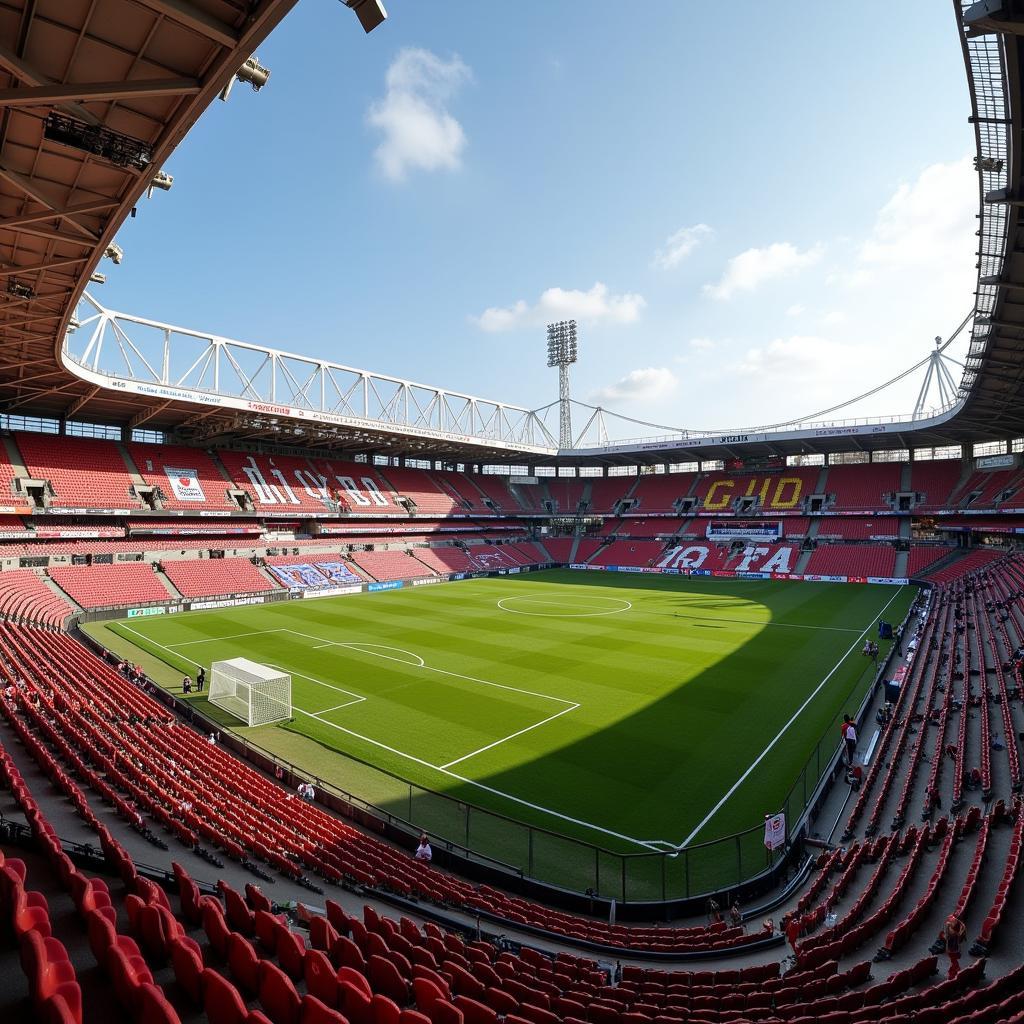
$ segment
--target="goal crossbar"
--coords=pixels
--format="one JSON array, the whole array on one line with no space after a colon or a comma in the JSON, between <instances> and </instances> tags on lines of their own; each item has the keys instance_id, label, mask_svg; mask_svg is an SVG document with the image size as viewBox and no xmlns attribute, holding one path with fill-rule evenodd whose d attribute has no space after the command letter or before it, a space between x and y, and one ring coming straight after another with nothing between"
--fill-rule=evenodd
<instances>
[{"instance_id":1,"label":"goal crossbar","mask_svg":"<svg viewBox=\"0 0 1024 1024\"><path fill-rule=\"evenodd\" d=\"M291 676L279 669L242 658L214 662L211 667L209 697L211 703L251 726L263 725L290 719L292 715Z\"/></svg>"}]
</instances>

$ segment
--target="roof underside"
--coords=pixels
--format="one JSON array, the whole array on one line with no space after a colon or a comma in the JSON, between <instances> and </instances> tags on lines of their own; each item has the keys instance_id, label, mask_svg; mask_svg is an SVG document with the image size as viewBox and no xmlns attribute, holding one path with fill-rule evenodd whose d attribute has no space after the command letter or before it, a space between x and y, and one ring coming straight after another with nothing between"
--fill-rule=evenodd
<instances>
[{"instance_id":1,"label":"roof underside","mask_svg":"<svg viewBox=\"0 0 1024 1024\"><path fill-rule=\"evenodd\" d=\"M59 354L68 321L103 253L166 158L235 72L298 0L0 0L0 411L144 427L204 442L259 441L469 462L589 463L634 464L943 446L1024 437L1024 231L1019 218L1024 199L1024 166L1021 149L1024 126L1024 0L989 0L965 11L970 33L983 34L998 62L1002 131L1008 120L1005 194L984 196L979 261L979 296L987 286L994 298L985 311L984 330L974 327L960 411L924 429L851 434L822 431L762 440L731 438L687 448L687 443L539 456L477 442L424 438L373 427L320 432L307 421L300 430L255 426L224 409L122 393L79 378L62 365ZM44 123L51 111L131 137L149 147L152 159L142 171L44 138ZM981 151L987 108L968 55L972 102ZM985 214L1005 210L1005 233L985 231Z\"/></svg>"}]
</instances>

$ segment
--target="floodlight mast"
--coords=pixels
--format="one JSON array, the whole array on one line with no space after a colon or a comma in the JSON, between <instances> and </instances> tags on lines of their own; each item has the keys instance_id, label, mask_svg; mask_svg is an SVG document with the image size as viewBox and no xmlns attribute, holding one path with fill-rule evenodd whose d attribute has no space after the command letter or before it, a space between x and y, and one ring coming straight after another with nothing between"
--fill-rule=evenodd
<instances>
[{"instance_id":1,"label":"floodlight mast","mask_svg":"<svg viewBox=\"0 0 1024 1024\"><path fill-rule=\"evenodd\" d=\"M577 325L575 320L568 320L547 325L548 366L559 368L559 391L560 421L559 442L560 448L567 449L573 447L569 377L569 366L577 361Z\"/></svg>"}]
</instances>

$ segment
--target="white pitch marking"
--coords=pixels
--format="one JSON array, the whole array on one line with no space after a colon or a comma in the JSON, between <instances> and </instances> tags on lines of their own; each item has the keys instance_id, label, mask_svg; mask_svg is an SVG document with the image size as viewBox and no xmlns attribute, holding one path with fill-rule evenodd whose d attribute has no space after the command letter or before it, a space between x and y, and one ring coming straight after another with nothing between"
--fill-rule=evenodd
<instances>
[{"instance_id":1,"label":"white pitch marking","mask_svg":"<svg viewBox=\"0 0 1024 1024\"><path fill-rule=\"evenodd\" d=\"M442 769L447 769L466 760L511 740L558 718L580 707L579 703L575 703L536 723L478 749L441 766Z\"/></svg>"},{"instance_id":2,"label":"white pitch marking","mask_svg":"<svg viewBox=\"0 0 1024 1024\"><path fill-rule=\"evenodd\" d=\"M460 775L440 766L434 765L417 757L332 722L316 719L326 725L432 770L437 771L462 783L476 787L497 796L560 819L619 839L658 852L652 844L561 813L523 799ZM315 716L296 707L294 710L309 717Z\"/></svg>"},{"instance_id":3,"label":"white pitch marking","mask_svg":"<svg viewBox=\"0 0 1024 1024\"><path fill-rule=\"evenodd\" d=\"M649 841L643 841L530 802L430 763L424 760L337 724L320 718L315 714L293 706L293 711L315 719L321 723L432 770L437 771L464 784L474 786L492 794L537 811L603 834L658 852L657 848ZM171 653L175 653L169 647L149 638L125 625L124 628L150 643ZM548 698L556 701L561 698ZM473 680L479 682L488 682L483 680ZM499 686L503 684L490 684Z\"/></svg>"},{"instance_id":4,"label":"white pitch marking","mask_svg":"<svg viewBox=\"0 0 1024 1024\"><path fill-rule=\"evenodd\" d=\"M531 595L517 595L512 597L497 600L497 607L501 610L509 613L525 615L535 617L596 617L622 613L633 609L632 603L624 599L614 598L606 598L595 595L575 595L577 600L584 598L596 600L615 601L625 606L615 609L555 613L526 611L506 606L505 602L520 601L524 600L537 604L553 605L557 607L574 607L563 602L539 599ZM587 606L574 605L579 609Z\"/></svg>"},{"instance_id":5,"label":"white pitch marking","mask_svg":"<svg viewBox=\"0 0 1024 1024\"><path fill-rule=\"evenodd\" d=\"M247 636L268 634L283 631L282 627L275 629L246 632L222 637L217 637L194 640L167 645L168 648L173 648L203 643L214 642L233 639ZM143 634L136 633L136 635L143 636ZM124 626L126 629L131 627Z\"/></svg>"},{"instance_id":6,"label":"white pitch marking","mask_svg":"<svg viewBox=\"0 0 1024 1024\"><path fill-rule=\"evenodd\" d=\"M315 717L319 717L326 714L352 705L353 704L366 700L366 697L354 697L354 699L338 705L311 714Z\"/></svg>"},{"instance_id":7,"label":"white pitch marking","mask_svg":"<svg viewBox=\"0 0 1024 1024\"><path fill-rule=\"evenodd\" d=\"M789 628L799 628L813 630L837 631L854 633L858 632L856 628L846 627L816 626L818 625L741 619L737 618L697 615L686 612L676 611L673 616L707 621L729 623L740 623L764 626L771 626Z\"/></svg>"},{"instance_id":8,"label":"white pitch marking","mask_svg":"<svg viewBox=\"0 0 1024 1024\"><path fill-rule=\"evenodd\" d=\"M412 663L368 650L363 648L383 645L357 644L337 642L334 645L347 647L372 656L394 661L412 668L421 668L427 671L462 679L476 683L503 689L568 705L573 705L573 701L558 697L462 674L426 665L422 658L412 652L406 651L401 652L418 659L419 664ZM285 631L311 639L323 641L323 638L289 629ZM387 647L383 649L398 650L403 650L398 648Z\"/></svg>"},{"instance_id":9,"label":"white pitch marking","mask_svg":"<svg viewBox=\"0 0 1024 1024\"><path fill-rule=\"evenodd\" d=\"M752 773L821 690L872 627L877 619L881 617L903 589L901 585L873 620L861 633L848 650L817 686L754 761L683 842L678 848L683 849L692 841L730 798L739 787Z\"/></svg>"}]
</instances>

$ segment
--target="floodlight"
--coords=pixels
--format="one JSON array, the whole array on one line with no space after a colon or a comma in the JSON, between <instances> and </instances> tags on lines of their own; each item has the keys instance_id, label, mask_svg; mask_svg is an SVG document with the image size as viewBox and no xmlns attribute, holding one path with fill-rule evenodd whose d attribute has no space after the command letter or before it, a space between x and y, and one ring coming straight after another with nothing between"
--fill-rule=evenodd
<instances>
[{"instance_id":1,"label":"floodlight","mask_svg":"<svg viewBox=\"0 0 1024 1024\"><path fill-rule=\"evenodd\" d=\"M7 284L7 293L16 298L29 300L35 297L35 292L32 287L14 277L9 277Z\"/></svg>"},{"instance_id":2,"label":"floodlight","mask_svg":"<svg viewBox=\"0 0 1024 1024\"><path fill-rule=\"evenodd\" d=\"M116 242L111 242L104 251L103 256L110 259L115 265L119 265L123 261L124 251Z\"/></svg>"},{"instance_id":3,"label":"floodlight","mask_svg":"<svg viewBox=\"0 0 1024 1024\"><path fill-rule=\"evenodd\" d=\"M90 282L96 284L104 284L106 281L106 275L100 272L94 272L90 277Z\"/></svg>"},{"instance_id":4,"label":"floodlight","mask_svg":"<svg viewBox=\"0 0 1024 1024\"><path fill-rule=\"evenodd\" d=\"M991 157L984 157L974 156L975 170L983 172L999 173L1003 170L1004 162L1003 158Z\"/></svg>"},{"instance_id":5,"label":"floodlight","mask_svg":"<svg viewBox=\"0 0 1024 1024\"><path fill-rule=\"evenodd\" d=\"M255 54L246 60L229 81L220 94L220 99L226 101L228 98L236 80L249 84L255 93L260 91L267 83L271 74L270 70L260 64Z\"/></svg>"},{"instance_id":6,"label":"floodlight","mask_svg":"<svg viewBox=\"0 0 1024 1024\"><path fill-rule=\"evenodd\" d=\"M81 326L81 321L77 317L73 316L69 319L67 330L67 333L72 333L76 330Z\"/></svg>"},{"instance_id":7,"label":"floodlight","mask_svg":"<svg viewBox=\"0 0 1024 1024\"><path fill-rule=\"evenodd\" d=\"M98 156L120 167L144 170L152 160L151 146L141 140L111 130L101 126L92 125L52 111L45 120L43 134L45 139Z\"/></svg>"},{"instance_id":8,"label":"floodlight","mask_svg":"<svg viewBox=\"0 0 1024 1024\"><path fill-rule=\"evenodd\" d=\"M147 192L147 198L151 198L155 189L164 191L168 191L173 187L174 177L160 170L151 180Z\"/></svg>"},{"instance_id":9,"label":"floodlight","mask_svg":"<svg viewBox=\"0 0 1024 1024\"><path fill-rule=\"evenodd\" d=\"M354 11L364 31L368 33L379 26L388 16L381 0L343 0L346 6Z\"/></svg>"}]
</instances>

